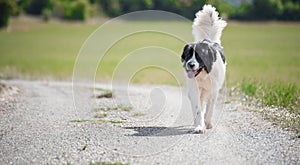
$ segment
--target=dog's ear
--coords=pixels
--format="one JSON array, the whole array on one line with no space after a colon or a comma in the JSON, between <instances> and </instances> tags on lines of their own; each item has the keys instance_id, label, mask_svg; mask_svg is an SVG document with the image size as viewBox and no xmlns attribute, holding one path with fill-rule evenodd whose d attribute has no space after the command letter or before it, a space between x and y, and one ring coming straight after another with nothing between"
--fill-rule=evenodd
<instances>
[{"instance_id":1,"label":"dog's ear","mask_svg":"<svg viewBox=\"0 0 300 165\"><path fill-rule=\"evenodd\" d=\"M226 60L225 59L224 50L223 52L223 47L217 43L215 43L214 42L213 47L216 51L220 53L223 63L225 63Z\"/></svg>"},{"instance_id":2,"label":"dog's ear","mask_svg":"<svg viewBox=\"0 0 300 165\"><path fill-rule=\"evenodd\" d=\"M188 56L190 52L190 48L191 49L189 44L186 44L183 50L183 52L181 56L181 62L184 62Z\"/></svg>"},{"instance_id":3,"label":"dog's ear","mask_svg":"<svg viewBox=\"0 0 300 165\"><path fill-rule=\"evenodd\" d=\"M216 51L214 47L208 42L198 42L196 46L196 50L195 50L199 57L203 62L205 67L204 67L207 72L209 73L211 71L213 63L214 62L216 61Z\"/></svg>"}]
</instances>

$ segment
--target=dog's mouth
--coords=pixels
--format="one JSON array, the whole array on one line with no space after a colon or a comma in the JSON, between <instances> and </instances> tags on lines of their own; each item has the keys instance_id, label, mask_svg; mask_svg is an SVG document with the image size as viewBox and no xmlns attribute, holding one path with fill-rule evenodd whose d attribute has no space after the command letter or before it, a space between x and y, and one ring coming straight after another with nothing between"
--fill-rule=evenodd
<instances>
[{"instance_id":1,"label":"dog's mouth","mask_svg":"<svg viewBox=\"0 0 300 165\"><path fill-rule=\"evenodd\" d=\"M200 67L199 69L195 70L188 70L186 71L187 73L188 78L192 79L193 78L197 76L202 70L204 67Z\"/></svg>"}]
</instances>

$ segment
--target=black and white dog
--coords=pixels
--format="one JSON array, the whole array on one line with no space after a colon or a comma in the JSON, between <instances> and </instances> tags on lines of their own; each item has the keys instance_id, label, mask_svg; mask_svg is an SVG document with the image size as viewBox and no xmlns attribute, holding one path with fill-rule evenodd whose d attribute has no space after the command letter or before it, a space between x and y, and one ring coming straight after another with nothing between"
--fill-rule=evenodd
<instances>
[{"instance_id":1,"label":"black and white dog","mask_svg":"<svg viewBox=\"0 0 300 165\"><path fill-rule=\"evenodd\" d=\"M196 42L185 45L181 58L182 62L183 62L187 77L188 95L191 102L192 110L193 108L195 132L200 133L204 133L206 129L212 128L211 119L213 111L215 107L219 91L222 88L225 77L226 66L225 57L222 48L220 38L221 38L222 30L226 27L227 23L218 16L219 14L213 6L209 5L204 5L202 10L196 13L196 17L193 23L193 34Z\"/></svg>"}]
</instances>

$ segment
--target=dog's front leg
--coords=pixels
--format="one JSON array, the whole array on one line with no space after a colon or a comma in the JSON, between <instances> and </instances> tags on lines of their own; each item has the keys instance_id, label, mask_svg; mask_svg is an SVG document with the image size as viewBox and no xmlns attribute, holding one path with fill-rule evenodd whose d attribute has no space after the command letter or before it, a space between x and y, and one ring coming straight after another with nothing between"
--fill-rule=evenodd
<instances>
[{"instance_id":1,"label":"dog's front leg","mask_svg":"<svg viewBox=\"0 0 300 165\"><path fill-rule=\"evenodd\" d=\"M194 124L195 128L199 126L201 122L200 123L201 118L200 111L200 94L201 90L200 92L197 87L197 82L194 80L190 80L190 79L187 81L189 89L188 92L189 99L191 103L191 107L193 112L194 122Z\"/></svg>"},{"instance_id":2,"label":"dog's front leg","mask_svg":"<svg viewBox=\"0 0 300 165\"><path fill-rule=\"evenodd\" d=\"M207 107L207 99L208 93L205 89L201 88L199 88L200 94L198 98L199 102L199 103L196 110L195 119L195 132L203 134L204 133L206 129L205 122L205 115Z\"/></svg>"},{"instance_id":3,"label":"dog's front leg","mask_svg":"<svg viewBox=\"0 0 300 165\"><path fill-rule=\"evenodd\" d=\"M210 98L207 106L207 110L205 116L205 121L206 127L207 129L211 129L212 128L211 117L212 119L212 114L216 106L216 103L218 95L218 91L214 91L216 92L213 92Z\"/></svg>"},{"instance_id":4,"label":"dog's front leg","mask_svg":"<svg viewBox=\"0 0 300 165\"><path fill-rule=\"evenodd\" d=\"M204 120L206 108L206 103L204 102L204 95L202 94L206 94L204 90L203 92L203 88L198 88L197 82L194 80L188 80L187 82L189 87L188 94L191 103L191 107L193 111L194 120L195 132L198 133L204 133L205 131L205 124ZM203 99L201 99L202 97Z\"/></svg>"},{"instance_id":5,"label":"dog's front leg","mask_svg":"<svg viewBox=\"0 0 300 165\"><path fill-rule=\"evenodd\" d=\"M200 120L199 116L197 112L199 112L200 108L200 102L199 98L200 96L199 92L197 88L196 88L188 90L190 91L188 95L191 103L191 107L193 112L194 120L194 126L196 127L200 124Z\"/></svg>"}]
</instances>

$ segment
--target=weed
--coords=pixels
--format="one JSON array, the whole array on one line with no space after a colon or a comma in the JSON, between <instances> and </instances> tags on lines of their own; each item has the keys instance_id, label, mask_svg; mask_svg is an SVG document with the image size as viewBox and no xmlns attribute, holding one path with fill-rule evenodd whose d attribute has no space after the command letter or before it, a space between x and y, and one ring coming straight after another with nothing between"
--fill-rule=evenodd
<instances>
[{"instance_id":1,"label":"weed","mask_svg":"<svg viewBox=\"0 0 300 165\"><path fill-rule=\"evenodd\" d=\"M300 131L296 134L297 138L300 138Z\"/></svg>"},{"instance_id":2,"label":"weed","mask_svg":"<svg viewBox=\"0 0 300 165\"><path fill-rule=\"evenodd\" d=\"M241 85L241 90L247 95L255 98L261 100L262 104L266 106L275 106L282 107L286 108L292 113L300 114L299 107L300 109L300 104L299 100L300 96L300 88L295 84L285 84L277 82L276 82L269 84L265 84L261 85L257 83L249 82L243 82Z\"/></svg>"},{"instance_id":3,"label":"weed","mask_svg":"<svg viewBox=\"0 0 300 165\"><path fill-rule=\"evenodd\" d=\"M133 116L136 117L145 116L145 114L141 113L134 113Z\"/></svg>"},{"instance_id":4,"label":"weed","mask_svg":"<svg viewBox=\"0 0 300 165\"><path fill-rule=\"evenodd\" d=\"M105 111L116 110L118 110L110 107L101 107L99 108L94 108L94 111L97 111L95 112L100 111Z\"/></svg>"},{"instance_id":5,"label":"weed","mask_svg":"<svg viewBox=\"0 0 300 165\"><path fill-rule=\"evenodd\" d=\"M294 84L272 83L274 84L269 85L265 85L263 86L262 95L262 102L264 105L271 106L278 106L287 108L291 113L295 113L300 115L300 109L299 111L300 105L299 99L300 97L300 91L298 87Z\"/></svg>"},{"instance_id":6,"label":"weed","mask_svg":"<svg viewBox=\"0 0 300 165\"><path fill-rule=\"evenodd\" d=\"M112 91L108 90L104 90L101 94L94 96L97 98L113 98L113 94Z\"/></svg>"},{"instance_id":7,"label":"weed","mask_svg":"<svg viewBox=\"0 0 300 165\"><path fill-rule=\"evenodd\" d=\"M106 113L101 113L103 114L95 114L94 117L97 118L104 118L108 116Z\"/></svg>"},{"instance_id":8,"label":"weed","mask_svg":"<svg viewBox=\"0 0 300 165\"><path fill-rule=\"evenodd\" d=\"M109 122L113 124L119 124L123 123L123 121L117 120L110 120Z\"/></svg>"},{"instance_id":9,"label":"weed","mask_svg":"<svg viewBox=\"0 0 300 165\"><path fill-rule=\"evenodd\" d=\"M242 82L241 86L241 90L247 95L252 97L256 95L256 92L257 88L256 84L252 83L244 82Z\"/></svg>"},{"instance_id":10,"label":"weed","mask_svg":"<svg viewBox=\"0 0 300 165\"><path fill-rule=\"evenodd\" d=\"M269 120L291 130L300 131L300 88L295 84L286 84L279 82L275 82L267 84L263 84L252 82L243 82L241 85L241 89L244 93L252 98L256 99L257 101L262 103L262 105L268 107L262 113L264 114L264 118Z\"/></svg>"},{"instance_id":11,"label":"weed","mask_svg":"<svg viewBox=\"0 0 300 165\"><path fill-rule=\"evenodd\" d=\"M89 122L91 120L84 120L78 119L76 120L72 120L69 122L80 123Z\"/></svg>"},{"instance_id":12,"label":"weed","mask_svg":"<svg viewBox=\"0 0 300 165\"><path fill-rule=\"evenodd\" d=\"M132 107L131 106L119 105L118 104L117 109L119 109L123 111L128 111L132 110Z\"/></svg>"},{"instance_id":13,"label":"weed","mask_svg":"<svg viewBox=\"0 0 300 165\"><path fill-rule=\"evenodd\" d=\"M107 91L107 89L96 87L95 88L91 88L92 90L99 91Z\"/></svg>"},{"instance_id":14,"label":"weed","mask_svg":"<svg viewBox=\"0 0 300 165\"><path fill-rule=\"evenodd\" d=\"M115 106L117 107L104 107L96 108L93 110L98 111L116 111L114 110L128 111L132 110L132 107L130 106L120 105Z\"/></svg>"},{"instance_id":15,"label":"weed","mask_svg":"<svg viewBox=\"0 0 300 165\"><path fill-rule=\"evenodd\" d=\"M91 123L98 124L106 124L108 122L104 120L91 120Z\"/></svg>"},{"instance_id":16,"label":"weed","mask_svg":"<svg viewBox=\"0 0 300 165\"><path fill-rule=\"evenodd\" d=\"M80 123L88 123L99 124L103 124L108 123L106 121L102 120L72 120L69 122Z\"/></svg>"},{"instance_id":17,"label":"weed","mask_svg":"<svg viewBox=\"0 0 300 165\"><path fill-rule=\"evenodd\" d=\"M96 108L93 110L98 111L114 111L119 109L116 107L102 107L100 108Z\"/></svg>"},{"instance_id":18,"label":"weed","mask_svg":"<svg viewBox=\"0 0 300 165\"><path fill-rule=\"evenodd\" d=\"M101 162L90 162L89 165L128 165L130 164L125 164L117 162L113 163Z\"/></svg>"},{"instance_id":19,"label":"weed","mask_svg":"<svg viewBox=\"0 0 300 165\"><path fill-rule=\"evenodd\" d=\"M225 101L224 104L230 104L232 102L228 100L229 101Z\"/></svg>"},{"instance_id":20,"label":"weed","mask_svg":"<svg viewBox=\"0 0 300 165\"><path fill-rule=\"evenodd\" d=\"M124 122L120 120L108 120L110 121L104 120L72 120L69 122L80 123L85 123L100 124L105 124L109 123L114 124L120 124Z\"/></svg>"}]
</instances>

